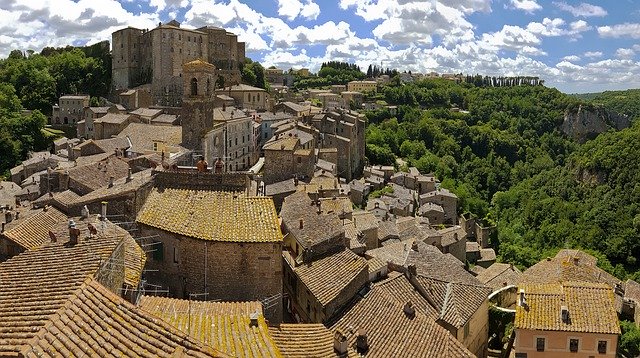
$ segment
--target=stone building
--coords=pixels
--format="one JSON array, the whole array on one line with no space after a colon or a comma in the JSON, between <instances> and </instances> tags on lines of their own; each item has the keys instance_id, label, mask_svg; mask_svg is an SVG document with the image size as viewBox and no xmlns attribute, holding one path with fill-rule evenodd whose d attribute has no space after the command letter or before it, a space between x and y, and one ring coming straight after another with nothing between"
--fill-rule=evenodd
<instances>
[{"instance_id":1,"label":"stone building","mask_svg":"<svg viewBox=\"0 0 640 358\"><path fill-rule=\"evenodd\" d=\"M346 178L347 182L361 175L364 167L365 135L365 119L364 115L359 113L341 109L336 109L326 113L320 118L313 120L313 126L319 130L321 139L319 145L320 148L337 148L337 168L338 176Z\"/></svg>"},{"instance_id":2,"label":"stone building","mask_svg":"<svg viewBox=\"0 0 640 358\"><path fill-rule=\"evenodd\" d=\"M82 120L78 122L77 129L77 138L94 138L94 120L102 117L109 113L118 114L125 114L115 105L107 107L88 107L84 109L84 114Z\"/></svg>"},{"instance_id":3,"label":"stone building","mask_svg":"<svg viewBox=\"0 0 640 358\"><path fill-rule=\"evenodd\" d=\"M347 90L353 92L377 91L377 82L375 81L351 81L347 83Z\"/></svg>"},{"instance_id":4,"label":"stone building","mask_svg":"<svg viewBox=\"0 0 640 358\"><path fill-rule=\"evenodd\" d=\"M221 157L226 165L226 171L239 171L248 170L255 162L253 161L254 145L254 126L253 117L247 114L243 111L233 107L214 108L213 126L211 130L204 135L203 142L205 159L212 164Z\"/></svg>"},{"instance_id":5,"label":"stone building","mask_svg":"<svg viewBox=\"0 0 640 358\"><path fill-rule=\"evenodd\" d=\"M137 122L133 115L126 114L121 114L109 113L104 116L93 120L93 139L108 139L116 135L122 131L126 126L133 122Z\"/></svg>"},{"instance_id":6,"label":"stone building","mask_svg":"<svg viewBox=\"0 0 640 358\"><path fill-rule=\"evenodd\" d=\"M309 178L313 176L315 165L315 153L313 149L308 149L302 148L299 138L294 136L282 136L281 138L273 140L264 145L263 149L265 158L263 179L266 184L270 184L292 178L292 177Z\"/></svg>"},{"instance_id":7,"label":"stone building","mask_svg":"<svg viewBox=\"0 0 640 358\"><path fill-rule=\"evenodd\" d=\"M444 224L456 225L458 221L457 212L457 196L448 190L446 189L437 189L437 190L426 193L419 196L419 202L421 206L428 203L436 204L442 207L444 211Z\"/></svg>"},{"instance_id":8,"label":"stone building","mask_svg":"<svg viewBox=\"0 0 640 358\"><path fill-rule=\"evenodd\" d=\"M221 79L216 87L224 87L223 83L231 84L240 83L240 67L245 57L245 43L238 41L237 35L218 27L206 26L194 30L183 28L174 20L150 30L128 27L112 33L112 68L113 86L115 90L130 89L142 84L151 84L151 94L154 104L170 106L179 106L183 98L182 73L182 65L193 60L202 59L218 68ZM216 84L212 83L212 89Z\"/></svg>"},{"instance_id":9,"label":"stone building","mask_svg":"<svg viewBox=\"0 0 640 358\"><path fill-rule=\"evenodd\" d=\"M270 197L253 197L245 195L249 180L245 174L226 174L200 173L189 171L156 172L155 184L136 220L142 237L151 237L146 244L150 251L146 267L150 270L147 276L149 282L167 288L171 297L188 298L193 294L208 300L243 301L259 300L273 303L264 315L271 322L278 323L282 318L282 246L283 240L273 202Z\"/></svg>"},{"instance_id":10,"label":"stone building","mask_svg":"<svg viewBox=\"0 0 640 358\"><path fill-rule=\"evenodd\" d=\"M285 85L285 82L284 73L282 69L275 68L269 67L271 68L266 68L264 71L265 76L265 80L269 83L273 85Z\"/></svg>"},{"instance_id":11,"label":"stone building","mask_svg":"<svg viewBox=\"0 0 640 358\"><path fill-rule=\"evenodd\" d=\"M347 248L339 252L319 259L310 264L297 265L285 256L285 271L284 275L285 287L290 298L288 306L295 321L307 323L325 323L330 319L353 298L362 287L367 284L369 278L367 261Z\"/></svg>"},{"instance_id":12,"label":"stone building","mask_svg":"<svg viewBox=\"0 0 640 358\"><path fill-rule=\"evenodd\" d=\"M90 98L89 95L64 95L59 98L59 103L53 106L52 113L51 124L56 125L74 125L83 119L84 115L84 109L89 106L89 102Z\"/></svg>"},{"instance_id":13,"label":"stone building","mask_svg":"<svg viewBox=\"0 0 640 358\"><path fill-rule=\"evenodd\" d=\"M237 85L229 86L219 91L234 99L237 107L246 109L259 110L267 110L268 98L268 94L265 89L260 88L244 84L235 84Z\"/></svg>"}]
</instances>

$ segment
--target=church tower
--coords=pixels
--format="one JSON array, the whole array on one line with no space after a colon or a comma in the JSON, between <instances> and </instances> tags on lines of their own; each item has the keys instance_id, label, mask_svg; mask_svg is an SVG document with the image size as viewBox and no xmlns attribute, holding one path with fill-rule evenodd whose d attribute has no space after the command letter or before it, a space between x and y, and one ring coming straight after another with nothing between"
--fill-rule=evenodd
<instances>
[{"instance_id":1,"label":"church tower","mask_svg":"<svg viewBox=\"0 0 640 358\"><path fill-rule=\"evenodd\" d=\"M198 59L184 64L182 73L183 87L183 94L181 118L182 128L182 144L185 148L198 151L202 150L202 141L206 133L213 128L214 94L215 85L217 78L215 66L202 60Z\"/></svg>"}]
</instances>

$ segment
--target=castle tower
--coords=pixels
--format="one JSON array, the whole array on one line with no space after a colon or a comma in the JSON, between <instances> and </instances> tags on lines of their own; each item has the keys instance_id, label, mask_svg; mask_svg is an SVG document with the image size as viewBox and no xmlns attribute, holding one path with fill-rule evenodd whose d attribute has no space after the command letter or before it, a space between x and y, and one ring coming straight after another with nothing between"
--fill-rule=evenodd
<instances>
[{"instance_id":1,"label":"castle tower","mask_svg":"<svg viewBox=\"0 0 640 358\"><path fill-rule=\"evenodd\" d=\"M215 66L202 60L198 59L184 64L182 77L183 83L183 93L181 119L182 125L182 144L185 148L199 151L202 150L202 140L206 133L213 128L214 92L215 85L217 78Z\"/></svg>"}]
</instances>

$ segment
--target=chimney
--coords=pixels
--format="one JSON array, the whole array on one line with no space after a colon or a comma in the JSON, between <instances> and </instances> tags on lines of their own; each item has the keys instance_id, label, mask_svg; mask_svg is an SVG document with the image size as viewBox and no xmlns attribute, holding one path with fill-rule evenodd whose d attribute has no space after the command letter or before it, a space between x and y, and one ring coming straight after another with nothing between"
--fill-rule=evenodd
<instances>
[{"instance_id":1,"label":"chimney","mask_svg":"<svg viewBox=\"0 0 640 358\"><path fill-rule=\"evenodd\" d=\"M15 220L18 220L19 218L19 216L20 212L18 211L16 211L15 214Z\"/></svg>"},{"instance_id":2,"label":"chimney","mask_svg":"<svg viewBox=\"0 0 640 358\"><path fill-rule=\"evenodd\" d=\"M107 212L107 201L102 201L101 204L101 220L106 220Z\"/></svg>"},{"instance_id":3,"label":"chimney","mask_svg":"<svg viewBox=\"0 0 640 358\"><path fill-rule=\"evenodd\" d=\"M258 327L258 322L259 314L257 311L250 313L250 327Z\"/></svg>"},{"instance_id":4,"label":"chimney","mask_svg":"<svg viewBox=\"0 0 640 358\"><path fill-rule=\"evenodd\" d=\"M579 263L579 257L575 256L574 258L573 256L573 263L576 265L580 264Z\"/></svg>"},{"instance_id":5,"label":"chimney","mask_svg":"<svg viewBox=\"0 0 640 358\"><path fill-rule=\"evenodd\" d=\"M407 267L408 270L407 271L410 277L411 276L416 276L417 274L417 270L416 266L412 264Z\"/></svg>"},{"instance_id":6,"label":"chimney","mask_svg":"<svg viewBox=\"0 0 640 358\"><path fill-rule=\"evenodd\" d=\"M411 246L411 250L414 251L418 252L418 245L417 241L414 241Z\"/></svg>"},{"instance_id":7,"label":"chimney","mask_svg":"<svg viewBox=\"0 0 640 358\"><path fill-rule=\"evenodd\" d=\"M303 218L300 218L299 221L299 229L303 229L304 227L304 223Z\"/></svg>"},{"instance_id":8,"label":"chimney","mask_svg":"<svg viewBox=\"0 0 640 358\"><path fill-rule=\"evenodd\" d=\"M87 205L84 205L82 208L81 213L81 217L84 219L89 217L89 211Z\"/></svg>"},{"instance_id":9,"label":"chimney","mask_svg":"<svg viewBox=\"0 0 640 358\"><path fill-rule=\"evenodd\" d=\"M5 214L5 223L10 223L13 219L13 215L12 211L7 211Z\"/></svg>"},{"instance_id":10,"label":"chimney","mask_svg":"<svg viewBox=\"0 0 640 358\"><path fill-rule=\"evenodd\" d=\"M130 168L128 168L128 174L126 180L126 182L130 182L132 179L132 169ZM163 154L164 156L164 151Z\"/></svg>"},{"instance_id":11,"label":"chimney","mask_svg":"<svg viewBox=\"0 0 640 358\"><path fill-rule=\"evenodd\" d=\"M526 305L525 290L521 288L519 291L519 296L518 305L520 306L524 306Z\"/></svg>"},{"instance_id":12,"label":"chimney","mask_svg":"<svg viewBox=\"0 0 640 358\"><path fill-rule=\"evenodd\" d=\"M368 351L369 346L367 338L367 334L365 330L363 329L359 329L357 333L356 343L357 349L360 352L364 352Z\"/></svg>"},{"instance_id":13,"label":"chimney","mask_svg":"<svg viewBox=\"0 0 640 358\"><path fill-rule=\"evenodd\" d=\"M562 305L561 308L561 318L563 322L568 324L569 322L569 311L567 306L566 305Z\"/></svg>"},{"instance_id":14,"label":"chimney","mask_svg":"<svg viewBox=\"0 0 640 358\"><path fill-rule=\"evenodd\" d=\"M222 111L225 112L226 110L226 104L227 103L223 102L222 107Z\"/></svg>"},{"instance_id":15,"label":"chimney","mask_svg":"<svg viewBox=\"0 0 640 358\"><path fill-rule=\"evenodd\" d=\"M80 234L80 230L78 229L77 228L75 223L73 219L69 219L69 244L74 245L78 244L78 239Z\"/></svg>"},{"instance_id":16,"label":"chimney","mask_svg":"<svg viewBox=\"0 0 640 358\"><path fill-rule=\"evenodd\" d=\"M112 176L110 176L109 181L108 187L110 188L113 187L114 183L114 177Z\"/></svg>"},{"instance_id":17,"label":"chimney","mask_svg":"<svg viewBox=\"0 0 640 358\"><path fill-rule=\"evenodd\" d=\"M51 242L53 243L57 242L57 238L55 234L51 231L48 232Z\"/></svg>"},{"instance_id":18,"label":"chimney","mask_svg":"<svg viewBox=\"0 0 640 358\"><path fill-rule=\"evenodd\" d=\"M334 349L337 354L340 355L346 354L348 349L348 342L346 337L339 329L335 331L334 336Z\"/></svg>"},{"instance_id":19,"label":"chimney","mask_svg":"<svg viewBox=\"0 0 640 358\"><path fill-rule=\"evenodd\" d=\"M403 310L406 315L410 318L416 317L415 316L415 309L411 301L407 301L404 306Z\"/></svg>"}]
</instances>

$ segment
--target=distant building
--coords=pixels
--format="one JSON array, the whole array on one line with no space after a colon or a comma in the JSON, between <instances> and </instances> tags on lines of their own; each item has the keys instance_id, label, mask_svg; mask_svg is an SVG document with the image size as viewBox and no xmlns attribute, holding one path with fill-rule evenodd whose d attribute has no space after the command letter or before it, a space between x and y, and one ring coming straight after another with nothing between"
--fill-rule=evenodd
<instances>
[{"instance_id":1,"label":"distant building","mask_svg":"<svg viewBox=\"0 0 640 358\"><path fill-rule=\"evenodd\" d=\"M350 81L347 85L347 90L351 92L363 92L376 91L377 89L377 82L375 81Z\"/></svg>"},{"instance_id":2,"label":"distant building","mask_svg":"<svg viewBox=\"0 0 640 358\"><path fill-rule=\"evenodd\" d=\"M51 124L56 125L74 125L83 119L84 115L84 109L89 106L89 102L90 98L89 95L64 95L59 98L58 104L53 106Z\"/></svg>"},{"instance_id":3,"label":"distant building","mask_svg":"<svg viewBox=\"0 0 640 358\"><path fill-rule=\"evenodd\" d=\"M241 76L239 68L245 57L245 43L238 41L237 35L217 27L207 26L194 29L181 28L177 21L174 20L150 30L128 27L112 33L112 68L113 86L115 90L130 89L142 84L151 84L151 96L154 104L169 106L179 106L183 98L182 74L182 65L190 61L201 59L212 64L218 69L217 74L227 85L240 83ZM212 83L212 89L216 84Z\"/></svg>"}]
</instances>

